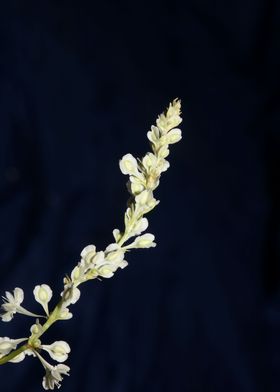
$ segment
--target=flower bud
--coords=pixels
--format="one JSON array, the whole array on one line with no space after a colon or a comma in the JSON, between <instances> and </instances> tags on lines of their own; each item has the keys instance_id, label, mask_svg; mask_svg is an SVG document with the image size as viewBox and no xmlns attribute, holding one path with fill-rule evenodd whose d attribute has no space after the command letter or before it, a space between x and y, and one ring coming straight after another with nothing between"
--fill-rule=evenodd
<instances>
[{"instance_id":1,"label":"flower bud","mask_svg":"<svg viewBox=\"0 0 280 392\"><path fill-rule=\"evenodd\" d=\"M138 167L136 159L131 155L133 154L127 154L123 156L119 163L120 169L123 174L128 175L138 174Z\"/></svg>"},{"instance_id":2,"label":"flower bud","mask_svg":"<svg viewBox=\"0 0 280 392\"><path fill-rule=\"evenodd\" d=\"M50 345L41 345L41 348L46 351L48 352L52 359L56 360L58 362L63 362L68 359L68 354L69 354L71 350L70 347L67 342L63 341L56 341Z\"/></svg>"},{"instance_id":3,"label":"flower bud","mask_svg":"<svg viewBox=\"0 0 280 392\"><path fill-rule=\"evenodd\" d=\"M34 287L33 293L36 301L41 304L41 305L45 311L46 314L49 315L48 304L52 297L52 292L51 288L47 285L45 284L41 284L43 285L38 285Z\"/></svg>"}]
</instances>

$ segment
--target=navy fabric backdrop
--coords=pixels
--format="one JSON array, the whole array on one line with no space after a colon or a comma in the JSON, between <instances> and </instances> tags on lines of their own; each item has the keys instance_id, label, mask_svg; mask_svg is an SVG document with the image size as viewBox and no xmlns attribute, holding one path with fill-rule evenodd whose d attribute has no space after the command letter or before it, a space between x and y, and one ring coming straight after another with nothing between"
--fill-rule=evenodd
<instances>
[{"instance_id":1,"label":"navy fabric backdrop","mask_svg":"<svg viewBox=\"0 0 280 392\"><path fill-rule=\"evenodd\" d=\"M124 176L119 172L118 159L128 151L141 157L147 150L146 132L169 101L178 96L183 100L183 140L172 148L170 157L171 169L164 175L156 196L162 201L150 217L150 231L156 234L158 248L133 253L129 257L130 266L110 280L94 281L82 288L82 297L73 309L74 319L56 324L46 335L44 342L67 340L72 348L70 359L71 376L63 381L63 391L128 392L245 392L278 391L280 387L279 198L280 61L279 2L271 0L204 1L200 0L139 2L117 1L12 1L0 5L0 293L18 286L25 290L27 306L32 306L32 291L35 284L48 283L59 297L63 277L79 259L80 249L93 242L100 250L112 241L111 230L121 226L127 195ZM40 391L43 372L38 362L29 358L19 365L9 364L0 368L1 391ZM27 335L31 321L19 315L10 323L0 323L0 336L21 337Z\"/></svg>"}]
</instances>

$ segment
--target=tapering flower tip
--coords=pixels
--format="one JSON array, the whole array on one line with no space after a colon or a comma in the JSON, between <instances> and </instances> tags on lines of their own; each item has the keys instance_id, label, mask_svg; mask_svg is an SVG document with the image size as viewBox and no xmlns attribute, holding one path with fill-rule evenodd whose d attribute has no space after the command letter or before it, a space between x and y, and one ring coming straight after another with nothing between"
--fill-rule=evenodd
<instances>
[{"instance_id":1,"label":"tapering flower tip","mask_svg":"<svg viewBox=\"0 0 280 392\"><path fill-rule=\"evenodd\" d=\"M11 351L16 349L17 345L27 340L28 340L28 338L12 339L11 339L7 337L0 337L0 358L1 358L6 355L8 355Z\"/></svg>"},{"instance_id":2,"label":"tapering flower tip","mask_svg":"<svg viewBox=\"0 0 280 392\"><path fill-rule=\"evenodd\" d=\"M63 376L65 375L69 376L69 374L70 368L67 366L63 364L58 364L57 366L53 366L49 365L50 366L46 368L46 373L43 379L42 385L45 390L53 390L55 387L60 388L61 384L60 383L63 379L62 375Z\"/></svg>"},{"instance_id":3,"label":"tapering flower tip","mask_svg":"<svg viewBox=\"0 0 280 392\"><path fill-rule=\"evenodd\" d=\"M1 306L1 307L4 311L4 313L0 315L2 319L2 321L7 322L11 320L12 320L13 316L17 311L19 306L20 306L24 299L24 293L22 289L17 287L13 290L13 294L8 291L5 292L6 297L3 297L4 302Z\"/></svg>"},{"instance_id":4,"label":"tapering flower tip","mask_svg":"<svg viewBox=\"0 0 280 392\"><path fill-rule=\"evenodd\" d=\"M58 362L62 362L66 361L71 350L69 345L67 342L63 341L55 341L55 342L49 345L41 345L42 349L48 352L51 358Z\"/></svg>"},{"instance_id":5,"label":"tapering flower tip","mask_svg":"<svg viewBox=\"0 0 280 392\"><path fill-rule=\"evenodd\" d=\"M175 98L172 103L170 103L168 108L167 111L167 116L169 117L173 117L180 116L181 112L181 100L180 100L177 98ZM180 123L182 120L181 118Z\"/></svg>"},{"instance_id":6,"label":"tapering flower tip","mask_svg":"<svg viewBox=\"0 0 280 392\"><path fill-rule=\"evenodd\" d=\"M123 156L119 163L120 169L123 174L128 175L135 175L139 174L138 170L138 166L137 161L132 155L133 154L127 154Z\"/></svg>"},{"instance_id":7,"label":"tapering flower tip","mask_svg":"<svg viewBox=\"0 0 280 392\"><path fill-rule=\"evenodd\" d=\"M41 304L46 314L49 315L48 304L52 297L52 292L51 288L47 285L45 284L41 284L43 285L38 285L34 287L33 293L36 301Z\"/></svg>"},{"instance_id":8,"label":"tapering flower tip","mask_svg":"<svg viewBox=\"0 0 280 392\"><path fill-rule=\"evenodd\" d=\"M153 234L147 233L143 235L138 237L137 236L133 243L128 246L127 248L146 248L155 247L157 243L153 242L155 238Z\"/></svg>"},{"instance_id":9,"label":"tapering flower tip","mask_svg":"<svg viewBox=\"0 0 280 392\"><path fill-rule=\"evenodd\" d=\"M96 254L96 249L95 245L88 245L82 250L81 255L82 259L84 260L87 265L91 263L92 261L92 260Z\"/></svg>"},{"instance_id":10,"label":"tapering flower tip","mask_svg":"<svg viewBox=\"0 0 280 392\"><path fill-rule=\"evenodd\" d=\"M171 129L178 126L182 121L182 118L180 117L181 111L181 104L180 100L176 99L169 105L165 115L165 113L162 113L158 118L156 122L157 126L161 129L162 134L166 134Z\"/></svg>"}]
</instances>

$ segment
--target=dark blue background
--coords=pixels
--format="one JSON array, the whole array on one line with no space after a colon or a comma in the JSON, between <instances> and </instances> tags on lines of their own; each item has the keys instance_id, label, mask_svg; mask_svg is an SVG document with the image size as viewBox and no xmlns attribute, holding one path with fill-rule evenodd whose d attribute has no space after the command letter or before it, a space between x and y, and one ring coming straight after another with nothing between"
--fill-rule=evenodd
<instances>
[{"instance_id":1,"label":"dark blue background","mask_svg":"<svg viewBox=\"0 0 280 392\"><path fill-rule=\"evenodd\" d=\"M82 298L73 309L74 319L56 324L45 336L44 343L66 339L71 345L71 376L63 381L63 391L126 392L245 392L278 391L280 386L279 202L280 56L280 3L275 0L157 1L19 1L11 0L0 5L0 288L2 293L19 285L26 291L26 305L38 310L31 297L35 284L49 283L58 297L63 277L79 259L80 249L92 242L101 250L112 241L111 229L121 227L127 194L125 186L126 178L119 172L118 159L128 151L141 157L147 150L146 132L169 101L178 96L183 100L183 140L172 148L170 157L171 169L164 175L156 196L162 202L150 216L150 231L156 234L158 248L133 253L129 256L130 266L110 280L94 281L82 287ZM19 365L9 364L0 369L1 391L39 391L43 372L38 362L29 358ZM11 323L1 323L0 336L21 337L27 335L31 320L18 315Z\"/></svg>"}]
</instances>

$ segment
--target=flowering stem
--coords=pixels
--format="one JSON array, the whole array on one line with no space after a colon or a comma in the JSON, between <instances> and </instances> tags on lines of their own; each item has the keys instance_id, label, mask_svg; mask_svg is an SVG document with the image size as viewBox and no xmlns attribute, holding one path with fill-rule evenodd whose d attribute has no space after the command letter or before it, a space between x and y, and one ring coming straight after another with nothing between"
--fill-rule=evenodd
<instances>
[{"instance_id":1,"label":"flowering stem","mask_svg":"<svg viewBox=\"0 0 280 392\"><path fill-rule=\"evenodd\" d=\"M156 121L157 126L153 126L147 134L152 150L141 159L137 159L130 154L124 155L119 163L122 174L129 175L128 189L131 194L124 217L124 230L114 229L113 234L115 242L110 244L104 251L96 252L96 248L93 244L85 247L81 253L81 260L72 271L70 277L66 275L63 281L64 289L57 304L49 314L48 305L52 297L52 289L46 284L36 285L33 291L35 299L44 309L46 316L39 315L31 312L21 306L24 299L24 294L21 288L15 287L13 294L7 291L1 308L5 311L0 316L3 321L10 321L15 313L19 313L36 318L36 324L32 325L30 338L12 339L6 337L0 338L0 365L10 362L20 362L28 353L38 357L45 369L46 373L43 379L43 389L52 389L59 387L64 375L68 375L70 368L65 365L59 364L55 366L50 365L40 354L40 349L48 352L50 356L58 362L64 362L67 358L71 348L65 341L57 341L49 345L42 344L40 338L56 321L69 319L73 316L67 307L76 303L80 296L78 286L87 281L98 277L111 278L119 268L124 269L129 263L124 259L125 252L139 248L148 248L156 246L153 235L149 233L141 235L148 227L148 219L143 217L152 210L160 202L154 198L153 192L158 187L161 174L169 168L169 162L165 159L169 154L169 145L176 143L181 139L181 130L176 128L181 122L180 112L181 105L177 98L169 106L166 112L161 114ZM38 317L44 318L44 324L39 323ZM15 347L25 341L29 341L18 348Z\"/></svg>"},{"instance_id":2,"label":"flowering stem","mask_svg":"<svg viewBox=\"0 0 280 392\"><path fill-rule=\"evenodd\" d=\"M58 320L57 316L61 308L63 301L63 299L62 298L54 309L50 314L47 320L42 326L41 330L37 333L33 334L29 339L28 343L32 346L36 345L36 341L50 328L52 324L53 324Z\"/></svg>"},{"instance_id":3,"label":"flowering stem","mask_svg":"<svg viewBox=\"0 0 280 392\"><path fill-rule=\"evenodd\" d=\"M31 347L27 344L24 345L20 347L16 350L13 351L9 354L5 356L0 359L0 365L7 363L9 361L14 358L21 353L30 348Z\"/></svg>"},{"instance_id":4,"label":"flowering stem","mask_svg":"<svg viewBox=\"0 0 280 392\"><path fill-rule=\"evenodd\" d=\"M28 341L28 344L26 344L13 351L7 355L1 358L0 359L0 365L4 364L8 362L26 350L29 349L37 348L37 344L38 340L50 327L53 324L58 320L57 316L61 308L63 302L62 298L57 305L51 313L47 320L43 325L41 331L35 334L32 334ZM36 350L33 351L36 353Z\"/></svg>"},{"instance_id":5,"label":"flowering stem","mask_svg":"<svg viewBox=\"0 0 280 392\"><path fill-rule=\"evenodd\" d=\"M135 202L133 202L132 205L134 207L133 210L134 211L128 227L125 228L125 231L119 241L117 241L118 245L121 246L128 240L132 229L135 223L136 222L143 217L143 213L138 213L137 215L137 212L135 208Z\"/></svg>"}]
</instances>

